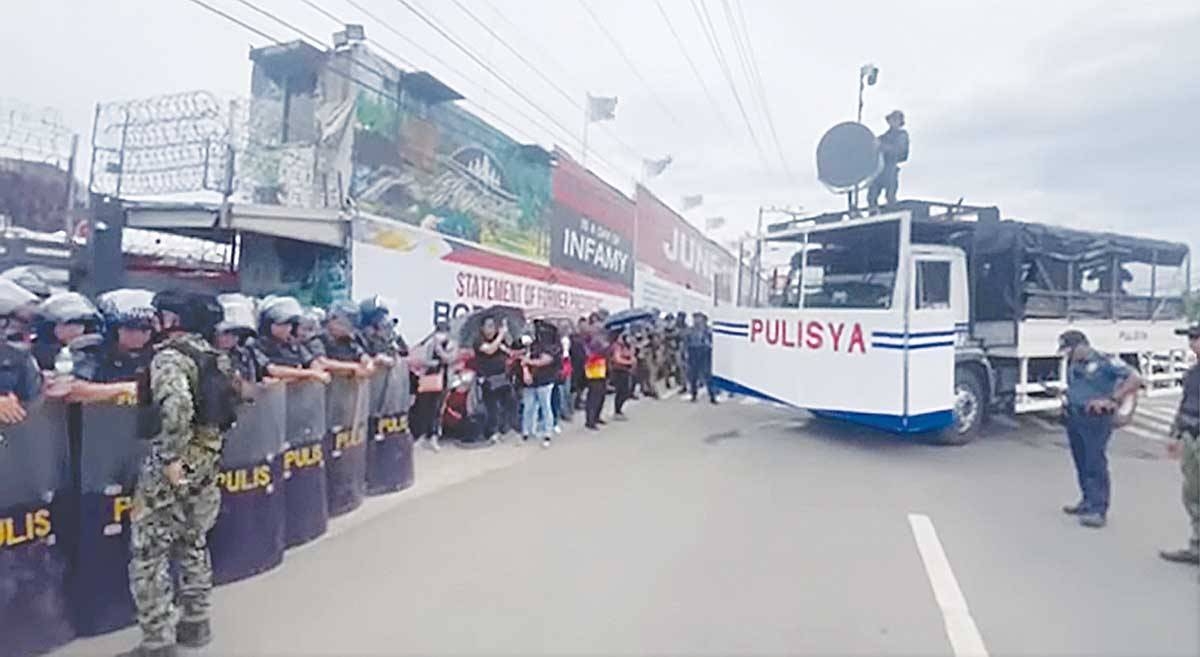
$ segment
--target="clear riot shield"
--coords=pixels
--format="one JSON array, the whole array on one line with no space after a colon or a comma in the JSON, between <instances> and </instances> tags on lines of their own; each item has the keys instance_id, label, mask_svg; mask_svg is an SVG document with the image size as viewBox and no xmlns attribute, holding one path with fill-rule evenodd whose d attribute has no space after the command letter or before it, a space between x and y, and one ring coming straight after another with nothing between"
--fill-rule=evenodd
<instances>
[{"instance_id":1,"label":"clear riot shield","mask_svg":"<svg viewBox=\"0 0 1200 657\"><path fill-rule=\"evenodd\" d=\"M285 432L286 397L284 383L275 381L256 385L254 400L239 408L237 423L225 436L218 482L221 493L221 510L209 537L214 583L220 584L240 580L274 568L282 562L284 548L285 502L282 487L282 456Z\"/></svg>"},{"instance_id":2,"label":"clear riot shield","mask_svg":"<svg viewBox=\"0 0 1200 657\"><path fill-rule=\"evenodd\" d=\"M408 368L402 364L388 368L378 368L370 380L370 414L368 426L367 467L367 494L375 495L398 491L411 486L414 478L411 435L408 429L408 410L411 405Z\"/></svg>"},{"instance_id":3,"label":"clear riot shield","mask_svg":"<svg viewBox=\"0 0 1200 657\"><path fill-rule=\"evenodd\" d=\"M285 540L287 547L297 546L316 538L326 532L329 514L328 508L325 454L323 442L326 431L326 386L320 382L300 381L286 384L286 440L282 459L284 496L286 509Z\"/></svg>"},{"instance_id":4,"label":"clear riot shield","mask_svg":"<svg viewBox=\"0 0 1200 657\"><path fill-rule=\"evenodd\" d=\"M134 623L135 610L129 589L127 572L130 555L130 517L133 495L142 461L149 443L137 436L137 406L105 402L80 405L79 454L80 494L72 594L76 627L80 635L88 636L106 633Z\"/></svg>"},{"instance_id":5,"label":"clear riot shield","mask_svg":"<svg viewBox=\"0 0 1200 657\"><path fill-rule=\"evenodd\" d=\"M57 402L36 402L27 407L27 419L18 425L0 426L0 596L0 654L22 657L43 653L68 642L74 635L68 602L67 579L69 531L68 527L70 476L66 406Z\"/></svg>"},{"instance_id":6,"label":"clear riot shield","mask_svg":"<svg viewBox=\"0 0 1200 657\"><path fill-rule=\"evenodd\" d=\"M347 513L361 505L366 491L366 453L369 394L368 380L359 378L335 375L326 390L326 407L327 429L324 440L324 452L327 456L326 463L328 510L330 517Z\"/></svg>"}]
</instances>

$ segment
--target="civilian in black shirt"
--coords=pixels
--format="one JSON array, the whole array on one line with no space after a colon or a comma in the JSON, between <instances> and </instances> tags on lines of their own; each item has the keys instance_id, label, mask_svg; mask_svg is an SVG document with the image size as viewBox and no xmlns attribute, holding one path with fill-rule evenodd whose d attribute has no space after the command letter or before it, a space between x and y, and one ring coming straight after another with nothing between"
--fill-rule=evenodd
<instances>
[{"instance_id":1,"label":"civilian in black shirt","mask_svg":"<svg viewBox=\"0 0 1200 657\"><path fill-rule=\"evenodd\" d=\"M496 319L490 316L484 318L480 328L480 333L472 345L474 353L474 369L481 382L482 400L485 408L484 437L498 443L500 434L508 433L512 407L512 383L508 372L507 361L511 351L508 342L508 327L506 323L498 327Z\"/></svg>"},{"instance_id":2,"label":"civilian in black shirt","mask_svg":"<svg viewBox=\"0 0 1200 657\"><path fill-rule=\"evenodd\" d=\"M543 447L549 447L551 443L551 431L555 421L551 400L552 389L561 368L561 346L556 330L552 324L538 319L534 324L535 337L530 347L521 362L524 385L523 392L523 414L522 429L523 439L527 440L530 436L541 437Z\"/></svg>"}]
</instances>

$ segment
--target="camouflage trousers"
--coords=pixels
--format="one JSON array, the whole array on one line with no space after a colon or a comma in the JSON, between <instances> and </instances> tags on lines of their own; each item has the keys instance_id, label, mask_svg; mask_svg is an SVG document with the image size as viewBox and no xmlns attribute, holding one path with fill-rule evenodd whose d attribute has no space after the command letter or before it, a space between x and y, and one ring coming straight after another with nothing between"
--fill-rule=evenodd
<instances>
[{"instance_id":1,"label":"camouflage trousers","mask_svg":"<svg viewBox=\"0 0 1200 657\"><path fill-rule=\"evenodd\" d=\"M1182 438L1183 448L1181 459L1181 468L1183 476L1182 498L1185 509L1190 518L1191 528L1190 545L1192 549L1200 549L1200 438L1186 435Z\"/></svg>"},{"instance_id":2,"label":"camouflage trousers","mask_svg":"<svg viewBox=\"0 0 1200 657\"><path fill-rule=\"evenodd\" d=\"M220 508L220 492L216 485L217 454L184 460L189 464L189 483L178 487L171 486L160 471L144 467L135 492L131 538L130 585L145 648L155 648L175 644L175 625L177 620L196 621L208 619L212 581L212 568L207 543L207 534L214 524ZM172 560L178 566L179 586L176 592L170 569Z\"/></svg>"}]
</instances>

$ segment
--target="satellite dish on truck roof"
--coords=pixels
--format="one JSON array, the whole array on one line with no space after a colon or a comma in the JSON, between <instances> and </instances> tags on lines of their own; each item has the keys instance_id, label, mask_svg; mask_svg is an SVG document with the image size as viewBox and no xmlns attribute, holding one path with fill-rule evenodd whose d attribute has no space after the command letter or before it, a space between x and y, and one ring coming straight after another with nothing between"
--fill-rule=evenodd
<instances>
[{"instance_id":1,"label":"satellite dish on truck roof","mask_svg":"<svg viewBox=\"0 0 1200 657\"><path fill-rule=\"evenodd\" d=\"M863 187L877 175L882 166L877 141L870 129L859 123L850 121L835 125L825 133L819 142L816 155L818 179L835 193L842 193Z\"/></svg>"}]
</instances>

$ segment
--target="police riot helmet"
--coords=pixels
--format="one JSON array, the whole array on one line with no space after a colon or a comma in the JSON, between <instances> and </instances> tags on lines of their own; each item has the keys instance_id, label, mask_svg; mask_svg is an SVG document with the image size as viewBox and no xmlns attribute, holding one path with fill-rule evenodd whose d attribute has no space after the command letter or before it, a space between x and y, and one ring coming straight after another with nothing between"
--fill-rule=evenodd
<instances>
[{"instance_id":1,"label":"police riot helmet","mask_svg":"<svg viewBox=\"0 0 1200 657\"><path fill-rule=\"evenodd\" d=\"M330 304L327 310L325 320L327 322L333 321L339 319L344 319L352 326L359 326L360 307L347 299L342 301L336 301Z\"/></svg>"},{"instance_id":2,"label":"police riot helmet","mask_svg":"<svg viewBox=\"0 0 1200 657\"><path fill-rule=\"evenodd\" d=\"M97 306L103 316L106 326L112 328L123 327L149 329L153 328L156 311L153 303L154 293L146 289L125 288L110 291L102 294L97 298Z\"/></svg>"},{"instance_id":3,"label":"police riot helmet","mask_svg":"<svg viewBox=\"0 0 1200 657\"><path fill-rule=\"evenodd\" d=\"M63 323L78 322L86 324L98 324L101 318L98 310L94 304L84 296L76 292L61 292L50 296L41 302L38 308L38 315L48 322L55 323Z\"/></svg>"},{"instance_id":4,"label":"police riot helmet","mask_svg":"<svg viewBox=\"0 0 1200 657\"><path fill-rule=\"evenodd\" d=\"M45 299L52 294L52 289L44 277L34 268L28 265L23 265L8 269L0 273L0 279L10 281L31 293L38 299Z\"/></svg>"},{"instance_id":5,"label":"police riot helmet","mask_svg":"<svg viewBox=\"0 0 1200 657\"><path fill-rule=\"evenodd\" d=\"M324 322L326 318L326 313L323 309L316 307L307 307L300 319L300 326L313 330L317 330Z\"/></svg>"},{"instance_id":6,"label":"police riot helmet","mask_svg":"<svg viewBox=\"0 0 1200 657\"><path fill-rule=\"evenodd\" d=\"M154 295L152 303L157 313L170 312L178 316L180 329L187 332L199 334L206 338L211 338L217 325L223 318L223 309L215 296L207 293L172 290L165 290Z\"/></svg>"},{"instance_id":7,"label":"police riot helmet","mask_svg":"<svg viewBox=\"0 0 1200 657\"><path fill-rule=\"evenodd\" d=\"M270 324L289 323L298 323L304 312L303 308L296 298L289 296L271 296L264 299L259 306L259 319L260 331Z\"/></svg>"},{"instance_id":8,"label":"police riot helmet","mask_svg":"<svg viewBox=\"0 0 1200 657\"><path fill-rule=\"evenodd\" d=\"M385 319L390 315L390 310L388 302L378 295L375 295L360 302L358 310L358 325L362 327L375 326Z\"/></svg>"},{"instance_id":9,"label":"police riot helmet","mask_svg":"<svg viewBox=\"0 0 1200 657\"><path fill-rule=\"evenodd\" d=\"M10 280L0 278L0 317L8 317L17 313L22 310L27 310L31 313L38 298L26 288Z\"/></svg>"},{"instance_id":10,"label":"police riot helmet","mask_svg":"<svg viewBox=\"0 0 1200 657\"><path fill-rule=\"evenodd\" d=\"M217 298L223 312L223 317L216 327L216 332L232 332L244 335L253 335L257 332L256 321L256 309L254 299L245 295L237 293L219 294Z\"/></svg>"}]
</instances>

